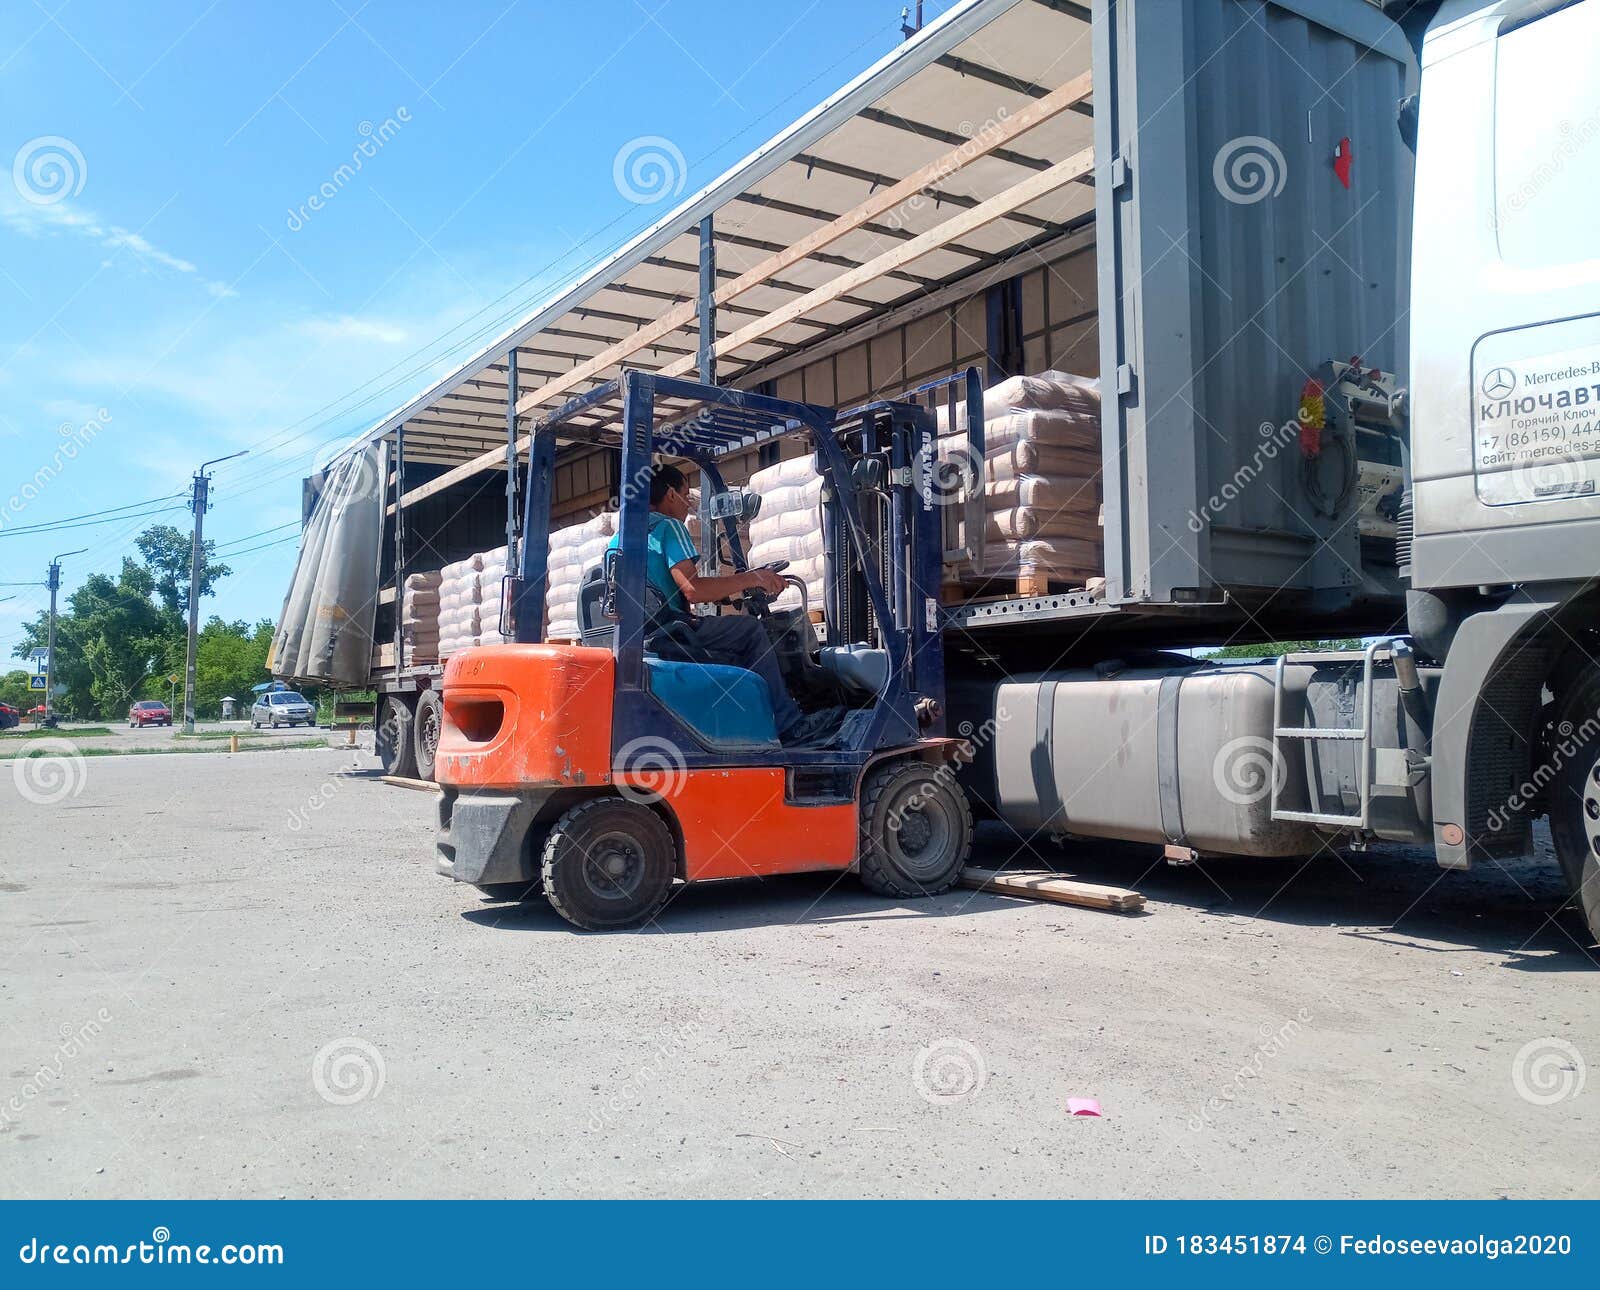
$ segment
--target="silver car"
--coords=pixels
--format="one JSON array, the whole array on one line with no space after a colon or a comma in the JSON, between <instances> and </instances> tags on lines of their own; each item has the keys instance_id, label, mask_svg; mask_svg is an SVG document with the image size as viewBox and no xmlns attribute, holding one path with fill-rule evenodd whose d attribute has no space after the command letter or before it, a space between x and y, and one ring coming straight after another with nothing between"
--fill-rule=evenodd
<instances>
[{"instance_id":1,"label":"silver car","mask_svg":"<svg viewBox=\"0 0 1600 1290\"><path fill-rule=\"evenodd\" d=\"M292 691L277 691L264 694L253 704L251 711L251 728L266 726L275 728L281 725L293 726L300 723L312 726L316 721L316 710L302 695Z\"/></svg>"}]
</instances>

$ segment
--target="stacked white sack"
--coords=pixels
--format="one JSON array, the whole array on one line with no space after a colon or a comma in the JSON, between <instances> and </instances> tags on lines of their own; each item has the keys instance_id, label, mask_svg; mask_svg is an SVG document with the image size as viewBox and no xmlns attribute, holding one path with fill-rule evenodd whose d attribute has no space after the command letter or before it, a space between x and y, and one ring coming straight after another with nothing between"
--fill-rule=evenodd
<instances>
[{"instance_id":1,"label":"stacked white sack","mask_svg":"<svg viewBox=\"0 0 1600 1290\"><path fill-rule=\"evenodd\" d=\"M984 577L1027 575L1080 583L1103 572L1102 530L1100 524L1100 400L1097 380L1051 370L1038 375L1013 377L984 392L985 461L983 466L986 517ZM940 457L965 461L966 409L958 406L955 432L949 432L946 411L938 411ZM957 581L973 579L971 565L963 564L951 570ZM965 542L964 523L958 525L959 541Z\"/></svg>"},{"instance_id":2,"label":"stacked white sack","mask_svg":"<svg viewBox=\"0 0 1600 1290\"><path fill-rule=\"evenodd\" d=\"M577 597L582 580L590 570L601 564L616 523L616 512L604 511L582 523L555 530L551 533L546 596L546 640L578 640Z\"/></svg>"},{"instance_id":3,"label":"stacked white sack","mask_svg":"<svg viewBox=\"0 0 1600 1290\"><path fill-rule=\"evenodd\" d=\"M787 559L790 567L784 572L806 581L808 605L815 610L823 608L824 570L824 543L820 505L822 481L809 454L780 462L752 473L746 487L762 496L760 510L749 526L748 564L752 567ZM772 601L776 608L798 607L801 602L798 590L790 587Z\"/></svg>"},{"instance_id":4,"label":"stacked white sack","mask_svg":"<svg viewBox=\"0 0 1600 1290\"><path fill-rule=\"evenodd\" d=\"M402 591L401 622L402 663L407 666L433 662L438 659L440 640L439 620L441 573L410 574L405 580Z\"/></svg>"},{"instance_id":5,"label":"stacked white sack","mask_svg":"<svg viewBox=\"0 0 1600 1290\"><path fill-rule=\"evenodd\" d=\"M479 574L482 556L475 554L464 560L445 565L440 571L439 610L439 655L445 658L476 643L480 629L480 593Z\"/></svg>"}]
</instances>

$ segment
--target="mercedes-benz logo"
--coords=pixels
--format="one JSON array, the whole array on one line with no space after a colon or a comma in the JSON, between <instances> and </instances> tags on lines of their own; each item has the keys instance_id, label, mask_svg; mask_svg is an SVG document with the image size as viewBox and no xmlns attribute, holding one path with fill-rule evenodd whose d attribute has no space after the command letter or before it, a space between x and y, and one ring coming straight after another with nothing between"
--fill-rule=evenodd
<instances>
[{"instance_id":1,"label":"mercedes-benz logo","mask_svg":"<svg viewBox=\"0 0 1600 1290\"><path fill-rule=\"evenodd\" d=\"M1484 377L1480 388L1485 396L1492 399L1502 399L1507 397L1516 389L1517 379L1515 373L1507 367L1501 366L1493 369Z\"/></svg>"}]
</instances>

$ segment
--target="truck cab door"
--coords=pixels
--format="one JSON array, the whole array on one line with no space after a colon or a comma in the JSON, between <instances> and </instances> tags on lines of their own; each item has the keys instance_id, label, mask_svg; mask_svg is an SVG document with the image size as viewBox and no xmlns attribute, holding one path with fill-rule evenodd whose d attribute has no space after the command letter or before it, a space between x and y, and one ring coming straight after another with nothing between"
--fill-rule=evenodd
<instances>
[{"instance_id":1,"label":"truck cab door","mask_svg":"<svg viewBox=\"0 0 1600 1290\"><path fill-rule=\"evenodd\" d=\"M1416 172L1410 363L1414 508L1413 586L1426 589L1581 579L1594 575L1600 534L1600 74L1600 0L1555 4L1548 0L1455 0L1441 8L1423 43Z\"/></svg>"}]
</instances>

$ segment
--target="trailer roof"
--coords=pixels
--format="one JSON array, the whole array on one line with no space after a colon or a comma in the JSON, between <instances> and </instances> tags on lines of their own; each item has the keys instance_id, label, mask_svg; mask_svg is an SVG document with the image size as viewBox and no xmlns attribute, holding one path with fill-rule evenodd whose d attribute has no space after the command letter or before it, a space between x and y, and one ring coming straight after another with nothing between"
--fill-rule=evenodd
<instances>
[{"instance_id":1,"label":"trailer roof","mask_svg":"<svg viewBox=\"0 0 1600 1290\"><path fill-rule=\"evenodd\" d=\"M1094 213L1089 7L1066 0L969 0L948 12L579 279L559 291L507 334L359 437L362 444L403 431L405 459L453 466L440 478L404 494L408 505L478 471L504 467L508 368L515 352L520 431L577 395L616 378L626 366L693 376L698 335L699 222L712 214L717 271L717 361L720 380L744 384L776 375L839 334L1088 224Z\"/></svg>"}]
</instances>

